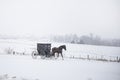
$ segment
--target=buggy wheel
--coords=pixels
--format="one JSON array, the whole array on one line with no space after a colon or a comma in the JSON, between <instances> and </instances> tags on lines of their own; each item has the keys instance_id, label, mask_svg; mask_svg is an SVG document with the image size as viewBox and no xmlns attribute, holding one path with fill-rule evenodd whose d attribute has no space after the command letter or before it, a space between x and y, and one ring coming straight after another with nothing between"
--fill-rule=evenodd
<instances>
[{"instance_id":1,"label":"buggy wheel","mask_svg":"<svg viewBox=\"0 0 120 80\"><path fill-rule=\"evenodd\" d=\"M33 51L32 54L32 58L35 59L37 58L38 54L36 51Z\"/></svg>"}]
</instances>

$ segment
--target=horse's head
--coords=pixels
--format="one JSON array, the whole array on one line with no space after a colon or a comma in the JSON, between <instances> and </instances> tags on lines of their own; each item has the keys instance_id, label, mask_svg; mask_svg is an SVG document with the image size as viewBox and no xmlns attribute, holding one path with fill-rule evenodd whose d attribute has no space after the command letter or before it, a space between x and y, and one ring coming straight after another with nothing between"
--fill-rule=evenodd
<instances>
[{"instance_id":1,"label":"horse's head","mask_svg":"<svg viewBox=\"0 0 120 80\"><path fill-rule=\"evenodd\" d=\"M66 50L66 45L62 45L61 48L65 50Z\"/></svg>"}]
</instances>

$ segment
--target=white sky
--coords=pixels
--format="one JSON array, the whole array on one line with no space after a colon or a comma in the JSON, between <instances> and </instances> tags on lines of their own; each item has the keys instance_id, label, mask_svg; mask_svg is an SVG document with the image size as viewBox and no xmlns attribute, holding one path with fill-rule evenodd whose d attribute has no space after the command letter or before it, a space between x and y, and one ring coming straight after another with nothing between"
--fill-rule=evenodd
<instances>
[{"instance_id":1,"label":"white sky","mask_svg":"<svg viewBox=\"0 0 120 80\"><path fill-rule=\"evenodd\" d=\"M35 35L39 36L48 35L55 35L60 34L58 35L73 34L81 35L86 34L93 33L100 36L104 38L120 38L120 0L0 0L0 34L15 35Z\"/></svg>"}]
</instances>

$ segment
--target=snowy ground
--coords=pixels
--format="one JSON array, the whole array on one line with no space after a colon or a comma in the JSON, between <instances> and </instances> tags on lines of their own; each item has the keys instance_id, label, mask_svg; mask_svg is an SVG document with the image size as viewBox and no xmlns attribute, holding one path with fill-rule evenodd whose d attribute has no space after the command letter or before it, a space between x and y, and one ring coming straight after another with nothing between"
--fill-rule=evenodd
<instances>
[{"instance_id":1,"label":"snowy ground","mask_svg":"<svg viewBox=\"0 0 120 80\"><path fill-rule=\"evenodd\" d=\"M120 58L120 47L113 47L109 46L111 47L106 46L102 46L88 45L77 44L61 43L48 42L50 41L47 42L52 44L52 47L55 47L65 44L67 48L67 51L63 51L65 52L63 54L67 56L72 55L77 56L90 54L88 55L99 55L114 56L119 56ZM27 54L31 54L32 51L36 49L37 45L38 42L42 43L40 42L45 43L42 41L37 41L21 40L18 39L14 40L9 40L5 39L7 40L3 39L4 40L0 39L0 54L4 54L6 49L10 48L17 52L22 52L20 53L25 52Z\"/></svg>"},{"instance_id":2,"label":"snowy ground","mask_svg":"<svg viewBox=\"0 0 120 80\"><path fill-rule=\"evenodd\" d=\"M20 56L4 55L0 55L0 74L8 74L8 78L5 80L22 80L24 77L24 79L33 80L39 79L40 80L120 80L120 70L119 72L120 67L120 63L108 62L89 61L87 60L67 60L69 59L61 60L62 59L56 60L51 60L33 59L29 56ZM17 77L13 79L12 77Z\"/></svg>"},{"instance_id":3,"label":"snowy ground","mask_svg":"<svg viewBox=\"0 0 120 80\"><path fill-rule=\"evenodd\" d=\"M36 42L23 40L0 40L0 80L120 80L120 70L119 72L120 67L120 63L114 62L109 62L93 61L77 59L66 59L62 60L61 58L56 60L52 59L53 60L46 59L44 60L39 58L37 59L31 59L33 58L29 55L4 55L5 51L5 49L10 48L14 49L15 51L22 52L26 52L27 54L31 54L31 51L35 49L33 48L36 48ZM116 47L98 46L84 45L70 44L66 44L67 48L67 51L64 51L64 56L74 55L76 56L89 54L92 55L97 55L116 56L120 56L120 47ZM52 43L52 47L60 45L64 43Z\"/></svg>"}]
</instances>

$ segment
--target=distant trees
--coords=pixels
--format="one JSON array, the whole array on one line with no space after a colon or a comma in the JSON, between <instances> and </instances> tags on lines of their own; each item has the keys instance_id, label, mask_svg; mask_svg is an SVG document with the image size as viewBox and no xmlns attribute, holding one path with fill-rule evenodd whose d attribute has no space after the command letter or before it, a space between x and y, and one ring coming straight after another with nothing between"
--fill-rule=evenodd
<instances>
[{"instance_id":1,"label":"distant trees","mask_svg":"<svg viewBox=\"0 0 120 80\"><path fill-rule=\"evenodd\" d=\"M84 44L97 45L111 46L119 46L120 48L120 39L116 39L106 40L101 39L101 37L100 36L94 35L91 33L88 35L83 35L79 37L75 34L62 36L55 36L51 39L54 41L59 42L64 42L78 44Z\"/></svg>"},{"instance_id":2,"label":"distant trees","mask_svg":"<svg viewBox=\"0 0 120 80\"><path fill-rule=\"evenodd\" d=\"M86 44L99 45L101 44L101 38L98 36L93 36L93 34L89 34L91 35L86 36L88 35L84 35L79 38L80 40L81 41L77 43L82 44L84 44L82 43Z\"/></svg>"},{"instance_id":3,"label":"distant trees","mask_svg":"<svg viewBox=\"0 0 120 80\"><path fill-rule=\"evenodd\" d=\"M53 41L60 42L64 42L75 43L79 41L79 37L75 34L70 34L72 35L59 36L53 36L52 39Z\"/></svg>"}]
</instances>

